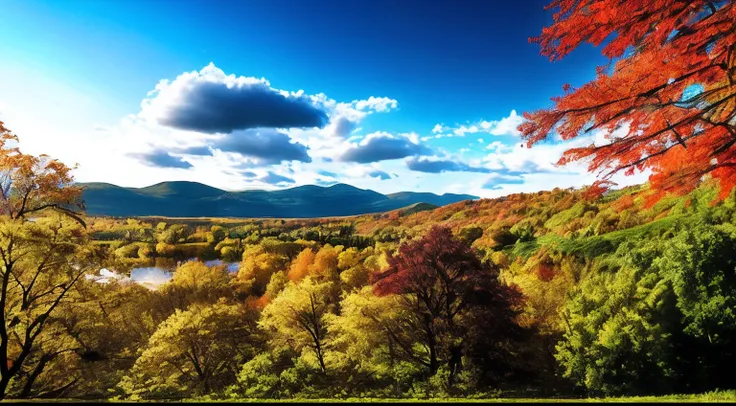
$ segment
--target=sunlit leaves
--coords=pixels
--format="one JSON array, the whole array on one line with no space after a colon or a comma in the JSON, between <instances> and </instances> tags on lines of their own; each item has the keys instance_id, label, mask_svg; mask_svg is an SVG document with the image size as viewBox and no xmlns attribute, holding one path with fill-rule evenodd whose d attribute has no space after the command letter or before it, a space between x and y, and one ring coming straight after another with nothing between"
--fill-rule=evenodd
<instances>
[{"instance_id":1,"label":"sunlit leaves","mask_svg":"<svg viewBox=\"0 0 736 406\"><path fill-rule=\"evenodd\" d=\"M555 107L524 114L527 121L518 127L529 144L539 142L554 133L567 140L600 132L609 138L609 143L574 148L566 152L559 164L582 160L605 181L616 172L631 174L637 170L651 169L653 193L648 200L654 202L668 193L683 194L693 190L706 174L721 181L723 200L735 185L733 168L736 164L736 33L734 26L736 7L732 1L717 5L707 0L685 2L670 0L620 2L605 0L556 0L548 8L558 8L552 25L543 29L541 36L530 40L541 45L543 54L554 60L564 57L584 42L600 45L607 39L612 38L602 49L603 55L613 58L610 71L600 70L596 79L573 91L566 87L564 95L553 99Z\"/></svg>"}]
</instances>

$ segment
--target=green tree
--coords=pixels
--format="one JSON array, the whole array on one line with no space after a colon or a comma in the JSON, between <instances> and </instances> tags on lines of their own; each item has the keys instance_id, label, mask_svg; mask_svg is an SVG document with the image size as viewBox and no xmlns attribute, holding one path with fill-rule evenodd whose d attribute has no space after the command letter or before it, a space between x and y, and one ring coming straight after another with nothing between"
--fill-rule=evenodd
<instances>
[{"instance_id":1,"label":"green tree","mask_svg":"<svg viewBox=\"0 0 736 406\"><path fill-rule=\"evenodd\" d=\"M206 237L208 244L215 245L226 238L227 234L225 229L221 226L214 225L216 226L212 226L210 231L206 233Z\"/></svg>"},{"instance_id":2,"label":"green tree","mask_svg":"<svg viewBox=\"0 0 736 406\"><path fill-rule=\"evenodd\" d=\"M712 226L700 225L700 226L684 230L667 243L661 257L652 262L658 268L662 277L669 281L677 298L677 307L682 314L683 332L693 338L686 349L689 363L683 372L689 385L694 390L705 390L735 386L729 376L736 357L734 350L736 343L736 241L725 232Z\"/></svg>"},{"instance_id":3,"label":"green tree","mask_svg":"<svg viewBox=\"0 0 736 406\"><path fill-rule=\"evenodd\" d=\"M563 317L567 327L562 340L558 345L556 357L563 367L564 375L593 393L616 394L632 394L652 392L665 392L672 389L675 378L672 349L666 322L676 322L676 313L673 317L674 300L665 282L654 273L642 275L643 271L632 268L625 268L614 274L602 274L585 283L565 308Z\"/></svg>"}]
</instances>

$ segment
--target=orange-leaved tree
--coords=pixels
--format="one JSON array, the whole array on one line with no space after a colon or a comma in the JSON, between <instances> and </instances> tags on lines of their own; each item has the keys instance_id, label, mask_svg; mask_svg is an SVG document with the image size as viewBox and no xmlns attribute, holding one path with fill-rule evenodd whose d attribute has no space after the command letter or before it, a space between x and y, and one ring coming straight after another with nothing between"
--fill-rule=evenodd
<instances>
[{"instance_id":1,"label":"orange-leaved tree","mask_svg":"<svg viewBox=\"0 0 736 406\"><path fill-rule=\"evenodd\" d=\"M34 370L43 369L43 364L31 365L39 358L30 356L38 349L37 338L57 315L55 311L67 299L72 288L82 275L95 265L98 251L89 244L81 216L82 204L80 187L74 185L69 167L44 155L38 156L23 154L17 147L17 138L0 123L0 400L10 391L9 383L32 379Z\"/></svg>"},{"instance_id":2,"label":"orange-leaved tree","mask_svg":"<svg viewBox=\"0 0 736 406\"><path fill-rule=\"evenodd\" d=\"M529 146L547 138L555 131L565 141L598 131L606 135L606 142L567 150L558 164L574 161L589 161L589 170L598 172L597 191L611 185L610 177L619 171L629 175L639 170L651 169L650 184L654 191L648 199L651 203L668 193L683 194L693 190L706 174L720 181L722 200L736 185L736 6L733 1L677 0L622 1L618 0L555 0L547 8L556 10L553 23L530 41L541 45L541 53L553 60L561 59L584 42L598 46L607 41L601 51L609 60L609 65L598 67L596 79L578 88L563 85L564 95L553 98L554 107L524 114L526 121L518 127Z\"/></svg>"}]
</instances>

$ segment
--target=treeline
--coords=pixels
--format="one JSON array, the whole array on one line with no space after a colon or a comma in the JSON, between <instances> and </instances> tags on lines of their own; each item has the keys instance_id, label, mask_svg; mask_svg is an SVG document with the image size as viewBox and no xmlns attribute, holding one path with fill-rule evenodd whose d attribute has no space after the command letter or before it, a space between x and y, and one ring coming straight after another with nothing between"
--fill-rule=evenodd
<instances>
[{"instance_id":1,"label":"treeline","mask_svg":"<svg viewBox=\"0 0 736 406\"><path fill-rule=\"evenodd\" d=\"M257 244L263 241L289 243L293 246L308 246L329 244L335 246L363 249L374 245L376 241L398 241L399 237L388 240L382 235L368 236L356 234L354 223L346 222L321 224L317 222L304 222L288 223L282 220L262 221L255 220L244 224L228 224L228 222L209 221L204 224L183 223L174 219L151 220L147 219L119 219L98 217L89 219L90 236L96 243L109 247L115 255L130 267L143 266L158 258L171 259L180 261L195 258L206 260L219 259L230 262L237 262L241 260L246 246Z\"/></svg>"}]
</instances>

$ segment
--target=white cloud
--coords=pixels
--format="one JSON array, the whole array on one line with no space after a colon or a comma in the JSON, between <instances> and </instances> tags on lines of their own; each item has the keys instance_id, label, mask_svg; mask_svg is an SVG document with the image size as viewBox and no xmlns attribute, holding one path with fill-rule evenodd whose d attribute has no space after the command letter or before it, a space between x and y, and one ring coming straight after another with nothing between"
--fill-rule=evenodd
<instances>
[{"instance_id":1,"label":"white cloud","mask_svg":"<svg viewBox=\"0 0 736 406\"><path fill-rule=\"evenodd\" d=\"M489 134L497 136L504 135L513 135L517 136L520 135L517 128L523 121L523 117L518 115L515 110L512 110L509 116L504 118L499 121L495 122L484 122L484 124L487 124L487 129ZM483 129L486 129L485 125Z\"/></svg>"},{"instance_id":2,"label":"white cloud","mask_svg":"<svg viewBox=\"0 0 736 406\"><path fill-rule=\"evenodd\" d=\"M312 162L291 161L264 166L258 159L213 148L211 156L182 154L178 152L188 148L214 145L223 135L176 129L161 125L158 119L181 100L183 94L197 83L210 81L228 87L255 85L271 88L271 83L264 78L227 75L213 65L197 71L186 72L176 78L159 82L142 103L139 111L127 111L128 116L99 102L100 98L87 90L20 67L12 69L0 68L0 118L20 136L22 150L34 154L47 153L69 164L80 163L80 168L74 172L78 182L103 181L125 186L141 187L164 181L185 180L203 183L228 190L275 189L281 187L269 184L284 177L295 181L279 184L293 186L337 181L386 193L408 190L475 194L486 197L560 187L579 186L592 183L596 175L588 173L583 162L559 168L554 165L566 148L593 143L598 145L611 141L601 132L567 143L540 143L530 149L503 142L504 138L489 141L487 135L518 135L515 129L522 119L513 109L507 117L496 120L484 120L451 128L442 123L421 134L392 132L390 126L363 136L361 127L368 127L370 116L376 113L397 114L398 101L385 97L370 96L366 99L339 102L322 93L309 95L301 91L275 90L284 97L302 97L324 110L329 120L324 127L278 129L293 141L308 147ZM435 159L460 161L471 167L491 169L492 173L458 172L427 173L408 170L403 158L364 164L336 160L350 148L365 146L377 138L396 139L413 154L417 154L427 141L441 139L447 150L434 149L418 155ZM193 165L188 169L147 167L129 155L159 151L167 151ZM458 142L454 137L477 134L478 143ZM497 191L482 188L491 177L496 177ZM623 184L642 181L646 175L624 178ZM380 171L391 175L391 179L381 181L381 176L369 176ZM513 182L523 178L523 184L503 184L504 180ZM337 178L326 176L326 172L340 174ZM622 128L612 136L620 136Z\"/></svg>"},{"instance_id":3,"label":"white cloud","mask_svg":"<svg viewBox=\"0 0 736 406\"><path fill-rule=\"evenodd\" d=\"M437 124L433 127L432 132L433 133L442 133L448 130L449 130L449 128L444 126L444 124Z\"/></svg>"},{"instance_id":4,"label":"white cloud","mask_svg":"<svg viewBox=\"0 0 736 406\"><path fill-rule=\"evenodd\" d=\"M516 128L524 121L523 117L517 114L516 110L512 110L510 115L499 120L491 121L482 120L478 122L466 125L460 125L454 128L440 127L435 126L435 129L445 130L436 132L443 132L449 130L456 136L464 136L468 134L487 133L491 135L498 136L506 135L519 136L520 134Z\"/></svg>"},{"instance_id":5,"label":"white cloud","mask_svg":"<svg viewBox=\"0 0 736 406\"><path fill-rule=\"evenodd\" d=\"M393 109L397 109L398 103L396 100L385 97L377 97L371 96L365 100L361 100L353 101L352 105L358 110L362 111L369 110L380 112L387 112Z\"/></svg>"}]
</instances>

